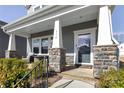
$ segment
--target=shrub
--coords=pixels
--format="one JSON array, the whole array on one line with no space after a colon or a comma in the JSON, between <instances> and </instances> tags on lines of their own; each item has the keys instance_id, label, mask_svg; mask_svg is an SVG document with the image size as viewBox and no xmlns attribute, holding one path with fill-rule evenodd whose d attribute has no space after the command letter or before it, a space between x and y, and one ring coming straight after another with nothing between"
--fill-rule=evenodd
<instances>
[{"instance_id":1,"label":"shrub","mask_svg":"<svg viewBox=\"0 0 124 93\"><path fill-rule=\"evenodd\" d=\"M44 71L42 62L40 61L32 63L32 69L33 69L36 67L36 68L37 69L33 70L32 74L33 79L34 78L38 78L42 76ZM38 66L37 68L36 66L38 65Z\"/></svg>"},{"instance_id":2,"label":"shrub","mask_svg":"<svg viewBox=\"0 0 124 93\"><path fill-rule=\"evenodd\" d=\"M105 72L102 74L101 74L99 82L99 87L106 88L124 88L124 69L119 69L118 71L114 69L110 69L110 71L106 72Z\"/></svg>"},{"instance_id":3,"label":"shrub","mask_svg":"<svg viewBox=\"0 0 124 93\"><path fill-rule=\"evenodd\" d=\"M15 83L16 84L27 72L28 71L27 66L25 61L13 58L7 59L3 58L1 59L0 60L0 87L13 87Z\"/></svg>"}]
</instances>

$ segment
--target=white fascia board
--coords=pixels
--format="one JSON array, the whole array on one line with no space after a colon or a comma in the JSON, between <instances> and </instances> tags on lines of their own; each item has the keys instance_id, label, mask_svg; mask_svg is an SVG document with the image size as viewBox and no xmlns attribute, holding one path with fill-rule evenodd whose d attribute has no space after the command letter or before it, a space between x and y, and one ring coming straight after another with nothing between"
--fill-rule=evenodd
<instances>
[{"instance_id":1,"label":"white fascia board","mask_svg":"<svg viewBox=\"0 0 124 93\"><path fill-rule=\"evenodd\" d=\"M60 13L57 15L52 16L44 19L42 20L37 21L26 25L22 26L19 27L11 30L8 30L8 32L13 32L13 31L21 29L27 27L31 26L35 24L39 23L52 19L57 18L66 14L68 14L75 11L80 10L84 8L86 8L92 5L86 5L88 6L83 6L73 9L72 10L61 13Z\"/></svg>"},{"instance_id":2,"label":"white fascia board","mask_svg":"<svg viewBox=\"0 0 124 93\"><path fill-rule=\"evenodd\" d=\"M16 24L16 25L29 20L30 18L35 16L36 15L37 15L42 12L47 11L52 8L57 6L54 5L50 5L52 6L49 6L45 8L35 12L31 14L27 14L27 15L19 19L8 24L3 26L2 28L4 28L12 26Z\"/></svg>"},{"instance_id":3,"label":"white fascia board","mask_svg":"<svg viewBox=\"0 0 124 93\"><path fill-rule=\"evenodd\" d=\"M27 23L26 22L31 20L37 17L45 15L50 12L55 10L51 8L56 8L54 7L59 8L66 7L64 6L50 5L52 6L48 6L42 9L31 14L27 15L26 16L19 19L15 21L13 21L13 22L6 25L1 28L6 30L15 26L19 25L23 23Z\"/></svg>"}]
</instances>

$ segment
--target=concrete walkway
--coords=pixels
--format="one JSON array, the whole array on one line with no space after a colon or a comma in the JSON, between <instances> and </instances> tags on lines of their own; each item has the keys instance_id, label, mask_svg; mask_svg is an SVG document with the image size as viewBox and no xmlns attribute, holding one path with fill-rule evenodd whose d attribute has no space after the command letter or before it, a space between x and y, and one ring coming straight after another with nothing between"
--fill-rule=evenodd
<instances>
[{"instance_id":1,"label":"concrete walkway","mask_svg":"<svg viewBox=\"0 0 124 93\"><path fill-rule=\"evenodd\" d=\"M51 88L94 88L94 85L89 84L85 82L77 80L72 80L63 78L57 82L50 87Z\"/></svg>"},{"instance_id":2,"label":"concrete walkway","mask_svg":"<svg viewBox=\"0 0 124 93\"><path fill-rule=\"evenodd\" d=\"M51 87L55 88L59 87L57 88L94 88L95 84L97 81L98 80L94 79L93 74L93 69L79 68L75 68L77 69L73 69L65 71L59 74L59 76L60 74L63 78L51 86Z\"/></svg>"},{"instance_id":3,"label":"concrete walkway","mask_svg":"<svg viewBox=\"0 0 124 93\"><path fill-rule=\"evenodd\" d=\"M79 68L75 68L77 69L74 69L62 72L63 73L60 73L61 76L66 79L77 80L82 81L88 83L92 85L96 85L94 84L98 81L95 79L94 80L93 73L93 69Z\"/></svg>"}]
</instances>

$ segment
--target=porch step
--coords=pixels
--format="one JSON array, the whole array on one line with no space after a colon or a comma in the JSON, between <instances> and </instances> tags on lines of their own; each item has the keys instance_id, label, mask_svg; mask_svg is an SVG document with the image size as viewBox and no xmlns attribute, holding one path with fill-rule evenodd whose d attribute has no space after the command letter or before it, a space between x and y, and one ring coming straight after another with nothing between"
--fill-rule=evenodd
<instances>
[{"instance_id":1,"label":"porch step","mask_svg":"<svg viewBox=\"0 0 124 93\"><path fill-rule=\"evenodd\" d=\"M91 65L81 65L80 68L92 69L94 67Z\"/></svg>"},{"instance_id":2,"label":"porch step","mask_svg":"<svg viewBox=\"0 0 124 93\"><path fill-rule=\"evenodd\" d=\"M94 85L98 80L93 77L93 69L77 68L76 69L68 70L70 71L65 71L59 74L64 78L67 79L78 80L88 83Z\"/></svg>"}]
</instances>

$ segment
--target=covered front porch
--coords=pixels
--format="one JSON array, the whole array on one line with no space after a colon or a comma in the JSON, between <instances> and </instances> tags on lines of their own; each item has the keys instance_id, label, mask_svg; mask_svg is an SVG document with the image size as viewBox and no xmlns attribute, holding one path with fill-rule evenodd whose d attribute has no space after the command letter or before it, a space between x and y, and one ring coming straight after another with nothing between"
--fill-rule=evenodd
<instances>
[{"instance_id":1,"label":"covered front porch","mask_svg":"<svg viewBox=\"0 0 124 93\"><path fill-rule=\"evenodd\" d=\"M7 57L10 57L9 54L13 54L16 52L15 41L15 35L21 36L27 38L27 57L28 57L34 54L35 55L40 56L45 55L49 55L49 60L51 64L51 65L57 72L61 72L62 67L66 60L69 64L73 64L89 65L93 66L94 65L93 56L94 51L93 50L93 45L111 45L115 43L115 41L112 34L111 17L111 13L112 7L110 6L96 6L92 5L90 6L49 6L46 8L40 11L16 21L3 27L4 29L10 36L9 42L8 49L9 52Z\"/></svg>"}]
</instances>

